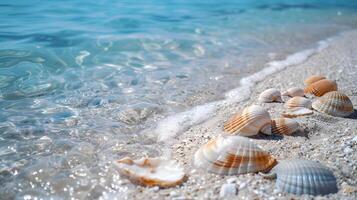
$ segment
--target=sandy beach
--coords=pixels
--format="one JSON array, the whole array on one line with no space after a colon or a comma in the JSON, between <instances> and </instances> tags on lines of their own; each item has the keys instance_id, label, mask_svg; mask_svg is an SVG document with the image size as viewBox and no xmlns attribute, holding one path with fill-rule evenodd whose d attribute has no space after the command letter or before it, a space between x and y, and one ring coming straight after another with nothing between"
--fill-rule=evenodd
<instances>
[{"instance_id":1,"label":"sandy beach","mask_svg":"<svg viewBox=\"0 0 357 200\"><path fill-rule=\"evenodd\" d=\"M224 183L234 183L238 191L237 195L231 198L236 199L356 199L357 193L357 110L348 118L333 117L314 111L314 115L296 118L302 129L291 136L265 135L260 135L254 138L254 142L280 160L296 158L318 161L331 169L336 177L338 184L339 193L316 197L306 195L298 196L278 192L275 188L275 181L262 178L259 174L250 174L230 176L220 176L206 172L201 169L195 169L192 164L193 156L199 147L210 139L218 136L222 131L222 127L225 121L248 105L255 104L265 107L273 118L278 117L283 109L283 103L258 103L257 98L262 91L269 88L276 88L282 91L294 86L304 88L303 80L311 75L318 74L326 76L337 81L339 90L348 95L353 103L355 110L357 106L357 31L349 31L331 40L328 47L311 56L301 64L290 66L283 70L267 77L255 86L249 100L236 103L232 105L220 107L214 116L200 124L191 127L170 141L171 156L183 165L188 176L188 180L181 185L170 189L149 188L133 185L129 182L122 182L128 187L129 193L127 197L131 199L142 199L150 197L152 199L220 199L220 189ZM162 142L158 147L165 146Z\"/></svg>"}]
</instances>

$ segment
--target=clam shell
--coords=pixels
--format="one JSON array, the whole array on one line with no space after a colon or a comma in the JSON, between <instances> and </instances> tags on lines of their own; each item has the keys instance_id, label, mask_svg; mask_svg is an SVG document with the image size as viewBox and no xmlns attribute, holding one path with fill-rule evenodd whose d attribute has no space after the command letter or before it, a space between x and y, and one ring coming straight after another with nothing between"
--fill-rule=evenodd
<instances>
[{"instance_id":1,"label":"clam shell","mask_svg":"<svg viewBox=\"0 0 357 200\"><path fill-rule=\"evenodd\" d=\"M309 115L313 114L313 111L309 109L301 107L296 107L294 108L290 108L282 112L281 115L288 118L294 118L296 117Z\"/></svg>"},{"instance_id":2,"label":"clam shell","mask_svg":"<svg viewBox=\"0 0 357 200\"><path fill-rule=\"evenodd\" d=\"M304 80L304 84L307 86L310 85L315 82L319 81L323 79L326 79L326 77L318 75L314 75L312 76L311 76L308 78Z\"/></svg>"},{"instance_id":3,"label":"clam shell","mask_svg":"<svg viewBox=\"0 0 357 200\"><path fill-rule=\"evenodd\" d=\"M286 135L290 135L295 132L299 129L299 125L295 120L288 118L275 118L274 120L273 118L271 125L273 134Z\"/></svg>"},{"instance_id":4,"label":"clam shell","mask_svg":"<svg viewBox=\"0 0 357 200\"><path fill-rule=\"evenodd\" d=\"M270 129L270 125L271 119L269 113L263 107L255 105L251 105L253 106L246 107L241 114L239 114L235 116L224 124L224 131L235 135L248 136L252 136L257 134L263 129L268 131L264 131L265 134L271 134Z\"/></svg>"},{"instance_id":5,"label":"clam shell","mask_svg":"<svg viewBox=\"0 0 357 200\"><path fill-rule=\"evenodd\" d=\"M335 193L338 191L337 186L336 179L331 170L319 163L313 161L296 159L286 160L280 162L273 168L271 172L276 174L276 186L278 190L288 193L291 193L299 195L305 194L314 195L325 195L331 193Z\"/></svg>"},{"instance_id":6,"label":"clam shell","mask_svg":"<svg viewBox=\"0 0 357 200\"><path fill-rule=\"evenodd\" d=\"M283 100L282 100L280 91L274 88L270 88L272 89L268 89L262 92L259 96L258 101L261 102L267 103L272 102L283 102Z\"/></svg>"},{"instance_id":7,"label":"clam shell","mask_svg":"<svg viewBox=\"0 0 357 200\"><path fill-rule=\"evenodd\" d=\"M175 186L181 184L185 180L186 176L184 172L183 167L174 160L168 160L157 158L142 158L138 160L133 160L129 158L125 158L118 160L115 164L117 167L119 172L122 176L126 177L134 183L141 185L148 186L157 186L165 188Z\"/></svg>"},{"instance_id":8,"label":"clam shell","mask_svg":"<svg viewBox=\"0 0 357 200\"><path fill-rule=\"evenodd\" d=\"M316 96L321 96L328 92L333 91L337 91L337 83L334 81L326 79L322 79L307 86L304 90L305 93L308 94L312 94Z\"/></svg>"},{"instance_id":9,"label":"clam shell","mask_svg":"<svg viewBox=\"0 0 357 200\"><path fill-rule=\"evenodd\" d=\"M194 159L194 165L199 168L202 168L216 174L229 175L239 174L252 173L263 171L267 171L273 167L276 163L276 161L269 153L264 151L251 141L251 139L239 136L230 136L220 136L217 138L211 140L200 148L195 154Z\"/></svg>"},{"instance_id":10,"label":"clam shell","mask_svg":"<svg viewBox=\"0 0 357 200\"><path fill-rule=\"evenodd\" d=\"M300 88L296 87L292 87L294 88L290 88L281 94L283 95L281 96L297 97L297 96L302 97L304 96L304 90Z\"/></svg>"},{"instance_id":11,"label":"clam shell","mask_svg":"<svg viewBox=\"0 0 357 200\"><path fill-rule=\"evenodd\" d=\"M333 91L325 94L321 97L314 101L312 104L313 109L314 109L322 113L325 113L333 116L340 117L346 117L352 114L354 110L352 103L348 96L338 91Z\"/></svg>"},{"instance_id":12,"label":"clam shell","mask_svg":"<svg viewBox=\"0 0 357 200\"><path fill-rule=\"evenodd\" d=\"M288 108L292 108L301 107L310 109L311 108L311 104L312 104L311 100L303 97L294 97L290 99L284 104L284 107L290 109Z\"/></svg>"}]
</instances>

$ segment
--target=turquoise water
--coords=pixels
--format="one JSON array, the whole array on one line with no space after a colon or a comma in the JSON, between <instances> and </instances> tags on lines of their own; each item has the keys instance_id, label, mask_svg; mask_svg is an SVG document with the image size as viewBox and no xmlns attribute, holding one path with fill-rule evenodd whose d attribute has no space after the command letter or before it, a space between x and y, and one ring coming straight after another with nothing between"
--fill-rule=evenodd
<instances>
[{"instance_id":1,"label":"turquoise water","mask_svg":"<svg viewBox=\"0 0 357 200\"><path fill-rule=\"evenodd\" d=\"M162 153L148 132L162 118L206 102L221 98L224 92L237 86L239 79L264 68L266 62L281 59L292 53L314 46L318 41L357 27L357 1L232 1L142 1L102 1L90 2L78 0L74 1L12 1L0 3L0 192L5 199L29 197L78 198L99 198L103 193L115 192L125 195L126 189L109 162L127 155L136 156L156 156Z\"/></svg>"}]
</instances>

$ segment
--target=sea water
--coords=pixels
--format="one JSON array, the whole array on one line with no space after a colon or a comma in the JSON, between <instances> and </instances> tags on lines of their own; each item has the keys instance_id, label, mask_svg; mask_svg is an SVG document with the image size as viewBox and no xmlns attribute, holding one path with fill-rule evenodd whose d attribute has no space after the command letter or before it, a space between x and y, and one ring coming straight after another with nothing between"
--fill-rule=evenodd
<instances>
[{"instance_id":1,"label":"sea water","mask_svg":"<svg viewBox=\"0 0 357 200\"><path fill-rule=\"evenodd\" d=\"M207 119L220 105L242 100L254 83L269 75L290 65L298 63L327 45L319 42L357 27L357 1L307 0L303 1L273 0L242 0L204 1L188 0L85 1L81 0L65 1L22 1L14 0L0 2L0 199L29 199L34 197L60 199L108 198L113 196L124 197L128 189L113 167L111 162L126 156L159 156L163 154L157 139L168 140L190 126Z\"/></svg>"}]
</instances>

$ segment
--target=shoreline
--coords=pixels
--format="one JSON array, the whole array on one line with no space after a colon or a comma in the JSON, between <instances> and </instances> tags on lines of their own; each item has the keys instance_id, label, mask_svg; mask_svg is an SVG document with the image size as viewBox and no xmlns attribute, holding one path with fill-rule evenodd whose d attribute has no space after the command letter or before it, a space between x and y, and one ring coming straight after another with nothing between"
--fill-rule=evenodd
<instances>
[{"instance_id":1,"label":"shoreline","mask_svg":"<svg viewBox=\"0 0 357 200\"><path fill-rule=\"evenodd\" d=\"M301 63L292 65L276 73L267 75L268 77L252 86L251 94L246 100L229 104L223 104L214 111L214 115L209 115L207 120L203 120L197 124L192 124L187 130L176 136L168 147L172 158L183 164L188 176L188 180L180 186L168 189L148 188L137 186L127 182L123 183L128 187L128 198L142 198L146 197L170 199L176 198L181 199L219 199L219 191L223 183L231 182L235 183L238 189L238 195L234 199L266 199L303 198L310 199L314 197L305 195L301 196L280 193L274 189L275 181L267 180L256 174L248 174L236 176L221 176L205 172L192 166L193 155L198 148L210 139L217 136L222 130L223 123L233 115L247 106L253 104L261 105L267 109L273 118L279 116L283 108L281 103L257 103L257 98L260 92L272 87L282 90L295 86L303 88L303 80L312 74L321 74L337 81L339 89L349 96L356 110L357 109L357 30L342 33L329 43L330 45L309 56ZM328 199L354 199L357 195L357 155L353 153L357 150L357 119L356 111L351 118L338 118L314 112L311 116L296 118L303 130L292 136L267 136L261 135L253 141L279 160L291 158L298 158L319 161L334 171L338 184L339 192L322 197ZM159 142L158 147L166 145Z\"/></svg>"}]
</instances>

